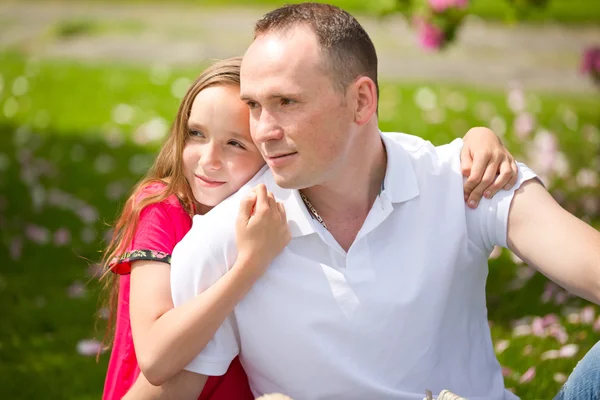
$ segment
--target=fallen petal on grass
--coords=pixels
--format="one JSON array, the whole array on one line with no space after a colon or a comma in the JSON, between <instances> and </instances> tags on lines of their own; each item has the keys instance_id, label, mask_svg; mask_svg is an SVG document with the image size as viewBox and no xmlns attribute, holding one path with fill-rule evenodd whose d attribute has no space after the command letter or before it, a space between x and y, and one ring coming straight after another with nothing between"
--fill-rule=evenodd
<instances>
[{"instance_id":1,"label":"fallen petal on grass","mask_svg":"<svg viewBox=\"0 0 600 400\"><path fill-rule=\"evenodd\" d=\"M522 384L530 382L535 378L536 374L536 369L535 367L531 367L520 377L519 382L520 383Z\"/></svg>"},{"instance_id":2,"label":"fallen petal on grass","mask_svg":"<svg viewBox=\"0 0 600 400\"><path fill-rule=\"evenodd\" d=\"M564 384L566 382L567 378L567 377L565 374L561 373L555 373L553 376L553 380L558 383L560 384Z\"/></svg>"}]
</instances>

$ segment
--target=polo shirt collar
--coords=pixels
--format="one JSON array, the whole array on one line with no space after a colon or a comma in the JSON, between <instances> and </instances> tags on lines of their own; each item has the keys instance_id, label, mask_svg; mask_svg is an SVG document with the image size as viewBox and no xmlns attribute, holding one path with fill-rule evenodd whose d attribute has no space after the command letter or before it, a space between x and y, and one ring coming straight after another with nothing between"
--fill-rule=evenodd
<instances>
[{"instance_id":1,"label":"polo shirt collar","mask_svg":"<svg viewBox=\"0 0 600 400\"><path fill-rule=\"evenodd\" d=\"M409 156L407 152L400 143L395 142L388 134L384 134L380 132L381 138L387 153L387 164L382 193L386 195L391 203L401 203L413 199L419 195L419 189L415 173Z\"/></svg>"},{"instance_id":2,"label":"polo shirt collar","mask_svg":"<svg viewBox=\"0 0 600 400\"><path fill-rule=\"evenodd\" d=\"M285 207L292 238L304 236L317 232L312 216L301 198L298 190L290 190L289 196L285 203Z\"/></svg>"}]
</instances>

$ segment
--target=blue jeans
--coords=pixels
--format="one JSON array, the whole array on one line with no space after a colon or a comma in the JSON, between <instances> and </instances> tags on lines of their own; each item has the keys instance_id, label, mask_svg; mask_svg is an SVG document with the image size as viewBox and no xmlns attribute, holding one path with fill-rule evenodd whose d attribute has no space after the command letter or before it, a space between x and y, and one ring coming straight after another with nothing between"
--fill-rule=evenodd
<instances>
[{"instance_id":1,"label":"blue jeans","mask_svg":"<svg viewBox=\"0 0 600 400\"><path fill-rule=\"evenodd\" d=\"M577 365L568 379L554 400L600 400L600 342L598 342L584 357Z\"/></svg>"}]
</instances>

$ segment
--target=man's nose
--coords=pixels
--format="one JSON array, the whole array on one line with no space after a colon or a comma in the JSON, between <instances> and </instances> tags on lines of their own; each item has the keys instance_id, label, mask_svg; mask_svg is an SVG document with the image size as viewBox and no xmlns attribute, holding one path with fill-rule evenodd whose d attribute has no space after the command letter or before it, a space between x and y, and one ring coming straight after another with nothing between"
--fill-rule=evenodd
<instances>
[{"instance_id":1,"label":"man's nose","mask_svg":"<svg viewBox=\"0 0 600 400\"><path fill-rule=\"evenodd\" d=\"M258 143L262 143L274 140L281 140L283 137L283 130L279 123L269 111L263 108L260 115L258 119L255 120L253 136L254 141Z\"/></svg>"}]
</instances>

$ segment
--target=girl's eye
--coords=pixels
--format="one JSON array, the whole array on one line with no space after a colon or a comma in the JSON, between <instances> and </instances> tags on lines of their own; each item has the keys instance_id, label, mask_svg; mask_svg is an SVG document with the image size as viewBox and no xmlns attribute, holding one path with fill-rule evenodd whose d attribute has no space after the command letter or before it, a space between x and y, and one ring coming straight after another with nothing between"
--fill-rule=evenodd
<instances>
[{"instance_id":1,"label":"girl's eye","mask_svg":"<svg viewBox=\"0 0 600 400\"><path fill-rule=\"evenodd\" d=\"M236 147L243 149L245 149L245 146L244 146L240 143L236 141L229 141L228 144L233 146Z\"/></svg>"},{"instance_id":2,"label":"girl's eye","mask_svg":"<svg viewBox=\"0 0 600 400\"><path fill-rule=\"evenodd\" d=\"M190 136L199 137L203 138L204 136L204 134L200 131L194 130L190 130L189 133Z\"/></svg>"}]
</instances>

